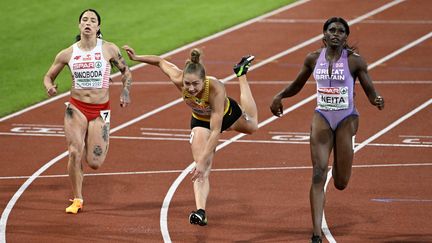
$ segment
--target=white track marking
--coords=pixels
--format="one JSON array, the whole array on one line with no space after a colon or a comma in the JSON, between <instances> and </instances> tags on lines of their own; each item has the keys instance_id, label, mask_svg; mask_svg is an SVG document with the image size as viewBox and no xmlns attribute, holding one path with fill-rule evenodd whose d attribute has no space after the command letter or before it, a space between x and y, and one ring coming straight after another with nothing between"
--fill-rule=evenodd
<instances>
[{"instance_id":1,"label":"white track marking","mask_svg":"<svg viewBox=\"0 0 432 243\"><path fill-rule=\"evenodd\" d=\"M381 59L370 65L369 66L368 68L371 69L383 63L409 49L432 37L432 32L429 32L429 33L410 43L402 48L401 48L394 52L386 56Z\"/></svg>"},{"instance_id":2,"label":"white track marking","mask_svg":"<svg viewBox=\"0 0 432 243\"><path fill-rule=\"evenodd\" d=\"M277 166L273 167L260 167L238 168L229 168L211 169L212 172L237 172L260 171L288 170L295 170L312 169L312 166ZM84 174L85 177L104 176L118 176L139 175L168 174L175 173L179 173L184 170L161 170L159 171L143 171L121 172L116 172L94 173L88 173ZM379 168L402 167L415 167L432 166L432 163L394 163L390 164L371 164L357 165L353 165L353 168ZM40 175L37 179L63 178L69 176L66 174L55 174L51 175ZM30 176L5 176L0 178L0 180L13 180L26 179L30 178ZM265 162L260 163L265 165Z\"/></svg>"},{"instance_id":3,"label":"white track marking","mask_svg":"<svg viewBox=\"0 0 432 243\"><path fill-rule=\"evenodd\" d=\"M411 111L377 133L370 137L360 144L354 148L354 153L358 152L360 150L364 147L369 143L387 132L415 114L423 109L432 103L432 99L430 99L415 109ZM323 211L323 217L322 228L323 232L328 240L331 241L331 239L335 241L329 229ZM332 177L332 168L330 168L327 174L327 179L325 185L324 190L325 192L327 188L330 181Z\"/></svg>"},{"instance_id":4,"label":"white track marking","mask_svg":"<svg viewBox=\"0 0 432 243\"><path fill-rule=\"evenodd\" d=\"M430 99L418 107L406 114L379 132L369 138L358 145L354 148L354 153L358 151L374 140L381 136L401 123L414 115L423 109L432 104L432 99Z\"/></svg>"},{"instance_id":5,"label":"white track marking","mask_svg":"<svg viewBox=\"0 0 432 243\"><path fill-rule=\"evenodd\" d=\"M131 140L141 140L164 141L181 141L189 143L190 139L190 134L168 134L154 133L155 137L147 137L125 136L110 136L110 139ZM378 147L398 147L421 148L432 148L431 142L419 142L414 144L396 143L370 143L365 146ZM233 142L238 143L248 143L271 144L300 144L309 145L309 141L301 141L279 140L257 140L259 139L251 140L245 140L238 140ZM64 137L64 134L50 134L12 133L4 133L0 132L0 135L13 136L28 136L59 137ZM224 142L229 141L226 139L219 139L219 142ZM142 133L146 135L150 135L150 133ZM416 136L419 137L428 137L426 136ZM167 137L171 135L173 137Z\"/></svg>"},{"instance_id":6,"label":"white track marking","mask_svg":"<svg viewBox=\"0 0 432 243\"><path fill-rule=\"evenodd\" d=\"M384 134L404 121L412 116L432 103L432 99L430 99L415 109L411 111L394 122L388 126L372 136L367 139L358 145L354 148L354 153L358 152L360 150L372 141L376 139ZM330 243L332 239L335 243L336 242L331 234L326 221L324 212L323 211L322 230L327 239L328 239ZM325 192L327 188L330 181L332 177L332 168L330 168L327 174L327 179L325 185L324 190Z\"/></svg>"},{"instance_id":7,"label":"white track marking","mask_svg":"<svg viewBox=\"0 0 432 243\"><path fill-rule=\"evenodd\" d=\"M0 118L0 122L2 122L11 118L15 117L24 113L32 110L50 103L54 101L58 100L67 96L71 93L70 92L69 90L68 92L60 94L47 100L41 102L26 108L17 112L11 114L4 117Z\"/></svg>"},{"instance_id":8,"label":"white track marking","mask_svg":"<svg viewBox=\"0 0 432 243\"><path fill-rule=\"evenodd\" d=\"M391 80L389 81L374 81L374 84L387 84L391 85L396 84L432 84L432 81L423 80L413 81L415 80L409 81L399 81ZM257 85L286 85L290 83L293 81L273 80L250 81L248 79L248 84ZM141 85L161 85L172 86L172 83L170 83L166 81L134 81L134 86ZM237 85L240 83L237 81L234 81L227 83L227 85ZM307 81L306 84L309 85L314 85L317 83L314 81ZM116 83L112 85L122 85L122 83Z\"/></svg>"},{"instance_id":9,"label":"white track marking","mask_svg":"<svg viewBox=\"0 0 432 243\"><path fill-rule=\"evenodd\" d=\"M17 126L32 127L65 127L62 125L46 124L19 124L15 123L11 125L13 126Z\"/></svg>"},{"instance_id":10,"label":"white track marking","mask_svg":"<svg viewBox=\"0 0 432 243\"><path fill-rule=\"evenodd\" d=\"M292 19L274 18L270 18L268 19L264 19L259 22L264 23L270 23L291 24L300 24L317 23L321 24L325 22L327 20L325 19ZM365 20L361 22L363 23L362 24L395 24L399 25L404 24L408 24L413 25L411 24L422 25L431 25L432 21L428 20Z\"/></svg>"},{"instance_id":11,"label":"white track marking","mask_svg":"<svg viewBox=\"0 0 432 243\"><path fill-rule=\"evenodd\" d=\"M371 199L371 201L378 202L382 202L386 203L393 202L432 202L432 200L424 199L412 199L394 198L374 198L376 199Z\"/></svg>"}]
</instances>

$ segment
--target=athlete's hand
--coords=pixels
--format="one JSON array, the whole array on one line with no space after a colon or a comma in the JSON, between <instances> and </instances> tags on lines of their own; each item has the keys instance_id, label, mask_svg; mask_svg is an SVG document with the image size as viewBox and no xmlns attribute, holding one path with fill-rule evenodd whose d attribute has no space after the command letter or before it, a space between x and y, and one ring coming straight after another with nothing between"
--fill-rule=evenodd
<instances>
[{"instance_id":1,"label":"athlete's hand","mask_svg":"<svg viewBox=\"0 0 432 243\"><path fill-rule=\"evenodd\" d=\"M131 101L128 88L123 88L123 89L120 96L120 106L123 107L127 107L131 102Z\"/></svg>"},{"instance_id":2,"label":"athlete's hand","mask_svg":"<svg viewBox=\"0 0 432 243\"><path fill-rule=\"evenodd\" d=\"M192 179L192 182L198 181L196 182L201 182L203 181L204 173L205 170L203 165L202 164L204 163L199 163L197 162L194 169L191 172L192 176L191 181Z\"/></svg>"},{"instance_id":3,"label":"athlete's hand","mask_svg":"<svg viewBox=\"0 0 432 243\"><path fill-rule=\"evenodd\" d=\"M128 45L124 45L122 48L124 49L131 60L135 60L136 54L133 48L129 47Z\"/></svg>"},{"instance_id":4,"label":"athlete's hand","mask_svg":"<svg viewBox=\"0 0 432 243\"><path fill-rule=\"evenodd\" d=\"M57 93L57 85L55 85L53 86L48 89L47 88L47 92L48 96L49 96L51 97L56 95Z\"/></svg>"},{"instance_id":5,"label":"athlete's hand","mask_svg":"<svg viewBox=\"0 0 432 243\"><path fill-rule=\"evenodd\" d=\"M274 116L281 117L283 113L283 106L281 100L281 98L277 96L276 95L273 99L271 106L270 104L270 109Z\"/></svg>"},{"instance_id":6,"label":"athlete's hand","mask_svg":"<svg viewBox=\"0 0 432 243\"><path fill-rule=\"evenodd\" d=\"M384 100L382 96L377 96L374 101L374 105L377 106L378 109L380 110L384 109Z\"/></svg>"}]
</instances>

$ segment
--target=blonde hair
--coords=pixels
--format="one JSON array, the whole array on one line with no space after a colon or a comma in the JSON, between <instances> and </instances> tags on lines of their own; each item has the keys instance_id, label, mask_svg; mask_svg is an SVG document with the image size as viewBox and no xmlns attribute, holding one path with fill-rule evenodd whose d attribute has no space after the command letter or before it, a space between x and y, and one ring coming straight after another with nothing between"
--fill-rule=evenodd
<instances>
[{"instance_id":1,"label":"blonde hair","mask_svg":"<svg viewBox=\"0 0 432 243\"><path fill-rule=\"evenodd\" d=\"M204 80L206 76L205 68L200 59L202 52L198 49L194 48L191 52L190 55L192 56L186 62L184 70L183 70L185 75L187 73L192 73L197 74L200 78Z\"/></svg>"}]
</instances>

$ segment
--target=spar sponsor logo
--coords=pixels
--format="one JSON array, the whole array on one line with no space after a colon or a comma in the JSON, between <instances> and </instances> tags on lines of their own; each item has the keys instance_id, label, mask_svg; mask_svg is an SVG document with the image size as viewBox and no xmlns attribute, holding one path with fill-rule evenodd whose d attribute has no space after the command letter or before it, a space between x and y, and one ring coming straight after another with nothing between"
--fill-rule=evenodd
<instances>
[{"instance_id":1,"label":"spar sponsor logo","mask_svg":"<svg viewBox=\"0 0 432 243\"><path fill-rule=\"evenodd\" d=\"M75 70L86 69L93 69L95 67L95 63L93 62L82 62L78 63L74 63L73 65L73 69Z\"/></svg>"},{"instance_id":2,"label":"spar sponsor logo","mask_svg":"<svg viewBox=\"0 0 432 243\"><path fill-rule=\"evenodd\" d=\"M340 88L336 87L327 87L323 88L320 88L318 89L319 93L324 94L339 94Z\"/></svg>"}]
</instances>

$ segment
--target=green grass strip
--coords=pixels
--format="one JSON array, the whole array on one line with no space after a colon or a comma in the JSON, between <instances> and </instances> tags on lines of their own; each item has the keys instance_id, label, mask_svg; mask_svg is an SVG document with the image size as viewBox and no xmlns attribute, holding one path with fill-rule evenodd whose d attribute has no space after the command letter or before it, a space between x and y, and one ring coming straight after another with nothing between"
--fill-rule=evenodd
<instances>
[{"instance_id":1,"label":"green grass strip","mask_svg":"<svg viewBox=\"0 0 432 243\"><path fill-rule=\"evenodd\" d=\"M0 18L2 24L0 28L1 53L0 64L1 68L0 85L0 117L29 106L47 98L43 84L43 77L59 51L71 45L79 32L78 27L78 17L82 10L89 8L95 8L101 15L101 30L105 39L116 44L120 47L125 44L135 47L138 53L162 54L250 19L295 1L293 0L190 0L132 0L124 1L104 0L77 0L71 1L49 0L37 1L15 0L3 2ZM69 90L71 85L70 73L66 67L56 79L61 93Z\"/></svg>"}]
</instances>

